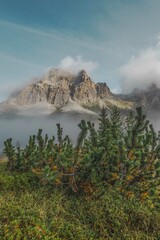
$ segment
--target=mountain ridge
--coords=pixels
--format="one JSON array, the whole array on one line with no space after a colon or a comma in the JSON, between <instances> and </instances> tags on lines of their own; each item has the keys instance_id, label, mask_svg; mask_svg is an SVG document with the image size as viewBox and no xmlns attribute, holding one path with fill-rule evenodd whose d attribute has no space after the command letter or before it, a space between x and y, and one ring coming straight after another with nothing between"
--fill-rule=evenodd
<instances>
[{"instance_id":1,"label":"mountain ridge","mask_svg":"<svg viewBox=\"0 0 160 240\"><path fill-rule=\"evenodd\" d=\"M33 114L46 115L51 114L57 111L66 112L76 112L90 114L96 114L101 107L105 107L109 110L114 107L117 107L121 110L125 110L127 111L135 108L136 106L141 105L146 109L154 108L160 110L160 90L157 86L153 84L148 90L144 91L138 90L126 95L122 94L113 94L108 86L105 82L99 82L95 83L83 68L78 74L74 74L60 69L56 69L52 68L41 78L34 82L29 84L20 90L11 94L7 100L0 104L0 114L2 115L7 113L23 115L35 115Z\"/></svg>"}]
</instances>

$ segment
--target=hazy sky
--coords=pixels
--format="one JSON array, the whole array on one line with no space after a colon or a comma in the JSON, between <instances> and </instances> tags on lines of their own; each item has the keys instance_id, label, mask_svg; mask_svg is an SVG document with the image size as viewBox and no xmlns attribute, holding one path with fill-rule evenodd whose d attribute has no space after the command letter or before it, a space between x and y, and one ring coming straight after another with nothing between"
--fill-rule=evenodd
<instances>
[{"instance_id":1,"label":"hazy sky","mask_svg":"<svg viewBox=\"0 0 160 240\"><path fill-rule=\"evenodd\" d=\"M0 100L4 100L13 89L24 84L33 77L40 76L46 72L49 67L62 67L69 70L76 69L77 71L85 66L94 81L105 81L112 90L116 91L121 89L126 92L138 86L142 87L146 83L148 84L153 81L159 84L160 74L160 48L159 44L160 28L160 0L0 0L0 7Z\"/></svg>"}]
</instances>

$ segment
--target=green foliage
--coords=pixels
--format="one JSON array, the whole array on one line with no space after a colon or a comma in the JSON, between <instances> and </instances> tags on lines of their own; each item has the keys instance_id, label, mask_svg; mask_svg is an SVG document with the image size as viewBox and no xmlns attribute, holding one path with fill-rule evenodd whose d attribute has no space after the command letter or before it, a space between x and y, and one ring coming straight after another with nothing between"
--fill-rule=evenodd
<instances>
[{"instance_id":1,"label":"green foliage","mask_svg":"<svg viewBox=\"0 0 160 240\"><path fill-rule=\"evenodd\" d=\"M85 195L69 194L63 190L57 189L52 189L52 191L46 186L42 186L38 188L32 187L32 182L26 181L26 177L24 177L24 173L20 173L16 172L15 175L10 175L14 180L15 185L20 178L22 183L13 187L13 183L10 180L7 185L4 185L3 192L1 189L0 200L0 239L9 240L15 239L18 240L24 239L29 240L40 239L53 240L51 239L60 240L68 239L75 240L84 240L123 239L129 240L136 239L159 239L160 235L160 211L152 209L149 205L137 202L133 199L128 199L124 196L120 196L116 191L109 189L105 192L98 188L95 192L90 195ZM8 177L8 172L3 170L0 174L0 178L5 182ZM22 187L26 185L26 190ZM21 185L21 189L18 187Z\"/></svg>"},{"instance_id":2,"label":"green foliage","mask_svg":"<svg viewBox=\"0 0 160 240\"><path fill-rule=\"evenodd\" d=\"M16 172L11 174L2 172L4 173L0 173L0 189L1 193L4 191L12 191L16 192L33 189L38 188L39 185L40 187L40 183L39 180L35 174L31 173L16 173Z\"/></svg>"},{"instance_id":3,"label":"green foliage","mask_svg":"<svg viewBox=\"0 0 160 240\"><path fill-rule=\"evenodd\" d=\"M122 120L119 111L114 108L109 118L105 109L102 109L99 121L99 128L97 131L88 126L89 138L84 143L82 149L83 155L80 168L82 173L81 180L86 182L93 186L101 185L104 189L108 186L111 186L118 190L121 194L124 194L130 198L135 198L144 201L144 200L149 201L152 199L156 207L159 206L160 187L160 136L154 131L153 127L146 118L146 117L142 112L142 108L137 108L135 115L131 112L128 117Z\"/></svg>"}]
</instances>

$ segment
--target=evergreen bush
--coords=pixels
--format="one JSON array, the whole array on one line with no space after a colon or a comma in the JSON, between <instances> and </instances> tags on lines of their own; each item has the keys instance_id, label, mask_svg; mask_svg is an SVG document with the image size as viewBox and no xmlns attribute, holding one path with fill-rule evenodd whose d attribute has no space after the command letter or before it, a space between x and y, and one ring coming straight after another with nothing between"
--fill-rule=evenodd
<instances>
[{"instance_id":1,"label":"evergreen bush","mask_svg":"<svg viewBox=\"0 0 160 240\"><path fill-rule=\"evenodd\" d=\"M4 142L5 147L4 152L8 159L8 171L31 172L38 176L42 183L46 184L50 184L56 187L70 187L74 192L83 191L89 193L94 192L97 187L101 187L105 191L109 188L113 188L120 193L125 195L130 198L135 198L141 201L147 200L153 202L151 203L158 207L160 183L160 133L156 133L153 127L142 112L142 108L138 107L135 112L130 112L127 117L122 117L118 109L114 108L109 116L106 109L102 107L99 117L99 126L97 130L93 123L82 120L79 124L80 132L78 136L76 145L72 144L68 136L63 137L63 128L57 123L57 142L53 136L50 140L47 134L44 137L40 128L37 135L30 136L28 143L25 148L15 147L12 143L12 139L9 139Z\"/></svg>"}]
</instances>

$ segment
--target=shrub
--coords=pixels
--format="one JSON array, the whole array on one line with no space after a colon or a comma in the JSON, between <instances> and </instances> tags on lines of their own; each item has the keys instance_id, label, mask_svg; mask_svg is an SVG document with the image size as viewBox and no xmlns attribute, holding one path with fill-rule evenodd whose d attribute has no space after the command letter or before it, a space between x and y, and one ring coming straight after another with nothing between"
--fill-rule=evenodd
<instances>
[{"instance_id":1,"label":"shrub","mask_svg":"<svg viewBox=\"0 0 160 240\"><path fill-rule=\"evenodd\" d=\"M5 140L5 145L4 152L8 158L8 171L31 172L38 176L42 183L52 185L56 187L69 187L75 192L82 190L91 194L99 185L105 192L108 187L112 187L129 198L135 198L141 201L152 201L156 207L158 205L160 178L160 134L155 132L152 126L146 118L142 111L142 108L137 108L135 113L131 112L127 117L122 118L118 109L113 109L109 117L105 108L103 108L99 116L99 129L95 129L94 123L88 122L82 120L79 125L80 131L77 140L77 144L73 147L68 136L63 137L63 130L59 124L57 124L57 143L54 137L49 140L47 134L43 137L41 128L36 135L30 136L28 144L24 149L16 148L12 145L12 139Z\"/></svg>"}]
</instances>

